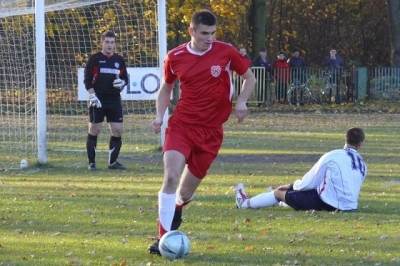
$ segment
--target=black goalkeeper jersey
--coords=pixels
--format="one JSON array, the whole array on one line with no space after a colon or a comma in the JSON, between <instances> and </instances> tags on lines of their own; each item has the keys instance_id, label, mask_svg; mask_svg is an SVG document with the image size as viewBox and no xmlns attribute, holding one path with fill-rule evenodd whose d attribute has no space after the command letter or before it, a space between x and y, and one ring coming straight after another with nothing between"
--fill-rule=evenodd
<instances>
[{"instance_id":1,"label":"black goalkeeper jersey","mask_svg":"<svg viewBox=\"0 0 400 266\"><path fill-rule=\"evenodd\" d=\"M110 57L108 57L101 52L98 52L90 57L85 68L84 81L86 89L88 90L93 87L97 96L102 100L106 99L111 100L116 99L120 99L120 90L113 87L113 81L118 78L118 75L122 79L128 84L128 77L125 63L123 58L119 55L115 53Z\"/></svg>"}]
</instances>

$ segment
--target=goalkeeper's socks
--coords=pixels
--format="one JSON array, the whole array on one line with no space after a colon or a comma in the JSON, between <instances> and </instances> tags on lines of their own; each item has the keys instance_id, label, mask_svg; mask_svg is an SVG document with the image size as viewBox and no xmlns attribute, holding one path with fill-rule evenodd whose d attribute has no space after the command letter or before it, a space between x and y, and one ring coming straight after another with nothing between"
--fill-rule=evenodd
<instances>
[{"instance_id":1,"label":"goalkeeper's socks","mask_svg":"<svg viewBox=\"0 0 400 266\"><path fill-rule=\"evenodd\" d=\"M249 202L244 202L247 203L242 205L247 205L248 208L257 208L270 207L275 205L279 202L276 198L274 194L274 191L270 191L272 192L267 192L259 194L247 200Z\"/></svg>"},{"instance_id":2,"label":"goalkeeper's socks","mask_svg":"<svg viewBox=\"0 0 400 266\"><path fill-rule=\"evenodd\" d=\"M117 159L119 155L120 150L122 143L121 137L110 136L109 147L109 165L113 164Z\"/></svg>"},{"instance_id":3,"label":"goalkeeper's socks","mask_svg":"<svg viewBox=\"0 0 400 266\"><path fill-rule=\"evenodd\" d=\"M89 163L90 164L95 163L95 157L97 142L97 136L94 136L90 134L88 134L87 139L86 146Z\"/></svg>"},{"instance_id":4,"label":"goalkeeper's socks","mask_svg":"<svg viewBox=\"0 0 400 266\"><path fill-rule=\"evenodd\" d=\"M158 196L158 200L159 228L159 237L161 238L163 234L171 230L172 222L174 217L176 204L175 205L176 198L176 194L167 194L159 191Z\"/></svg>"}]
</instances>

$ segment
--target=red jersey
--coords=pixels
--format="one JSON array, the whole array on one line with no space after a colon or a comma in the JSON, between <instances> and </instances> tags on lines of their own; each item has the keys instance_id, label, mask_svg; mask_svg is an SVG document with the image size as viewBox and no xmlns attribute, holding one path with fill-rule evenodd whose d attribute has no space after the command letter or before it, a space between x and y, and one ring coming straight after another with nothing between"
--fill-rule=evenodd
<instances>
[{"instance_id":1,"label":"red jersey","mask_svg":"<svg viewBox=\"0 0 400 266\"><path fill-rule=\"evenodd\" d=\"M246 72L250 65L249 61L244 57L240 55L236 48L226 43L218 41L214 41L208 50L200 53L191 49L189 43L182 44L169 52L164 63L164 78L167 83L172 84L177 78L180 82L181 95L175 110L170 120L170 123L176 122L191 125L210 127L219 127L228 119L232 109L232 102L233 88L231 82L231 69L241 75Z\"/></svg>"}]
</instances>

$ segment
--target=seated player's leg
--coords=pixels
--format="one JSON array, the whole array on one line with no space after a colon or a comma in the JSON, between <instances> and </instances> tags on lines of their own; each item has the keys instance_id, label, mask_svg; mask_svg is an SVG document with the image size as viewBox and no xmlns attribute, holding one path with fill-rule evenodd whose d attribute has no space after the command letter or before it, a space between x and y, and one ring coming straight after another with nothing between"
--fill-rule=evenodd
<instances>
[{"instance_id":1,"label":"seated player's leg","mask_svg":"<svg viewBox=\"0 0 400 266\"><path fill-rule=\"evenodd\" d=\"M117 161L122 144L123 120L122 106L120 102L117 103L110 106L106 109L107 122L109 123L110 132L111 134L109 144L109 152L108 169L117 169L122 170L127 169Z\"/></svg>"},{"instance_id":2,"label":"seated player's leg","mask_svg":"<svg viewBox=\"0 0 400 266\"><path fill-rule=\"evenodd\" d=\"M282 201L285 202L285 197L288 190L286 189L275 189L273 192L273 193L275 197L278 201Z\"/></svg>"},{"instance_id":3,"label":"seated player's leg","mask_svg":"<svg viewBox=\"0 0 400 266\"><path fill-rule=\"evenodd\" d=\"M248 201L249 197L245 191L245 188L243 183L238 183L234 188L235 195L235 199L236 207L239 208L248 208Z\"/></svg>"},{"instance_id":4,"label":"seated player's leg","mask_svg":"<svg viewBox=\"0 0 400 266\"><path fill-rule=\"evenodd\" d=\"M89 116L88 133L86 145L87 153L89 164L88 169L90 170L94 170L96 169L95 158L95 154L97 143L97 137L99 134L101 130L102 123L104 120L104 112L102 108L89 107Z\"/></svg>"},{"instance_id":5,"label":"seated player's leg","mask_svg":"<svg viewBox=\"0 0 400 266\"><path fill-rule=\"evenodd\" d=\"M243 209L250 208L254 209L274 206L274 205L278 204L279 201L275 195L274 191L264 192L266 193L261 193L253 197L248 197L244 189L244 185L240 183L235 188L236 200L236 204L237 208Z\"/></svg>"}]
</instances>

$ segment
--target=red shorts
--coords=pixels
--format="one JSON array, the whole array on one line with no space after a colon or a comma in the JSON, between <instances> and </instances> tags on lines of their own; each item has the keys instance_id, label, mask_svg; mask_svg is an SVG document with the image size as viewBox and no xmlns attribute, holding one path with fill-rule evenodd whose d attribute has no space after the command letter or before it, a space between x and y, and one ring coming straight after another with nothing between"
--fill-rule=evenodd
<instances>
[{"instance_id":1,"label":"red shorts","mask_svg":"<svg viewBox=\"0 0 400 266\"><path fill-rule=\"evenodd\" d=\"M223 140L223 128L210 128L190 126L190 127L178 125L170 123L168 128L166 130L166 136L163 151L175 150L181 153L185 156L188 167L191 173L198 178L201 179L205 176L212 162L217 156Z\"/></svg>"}]
</instances>

